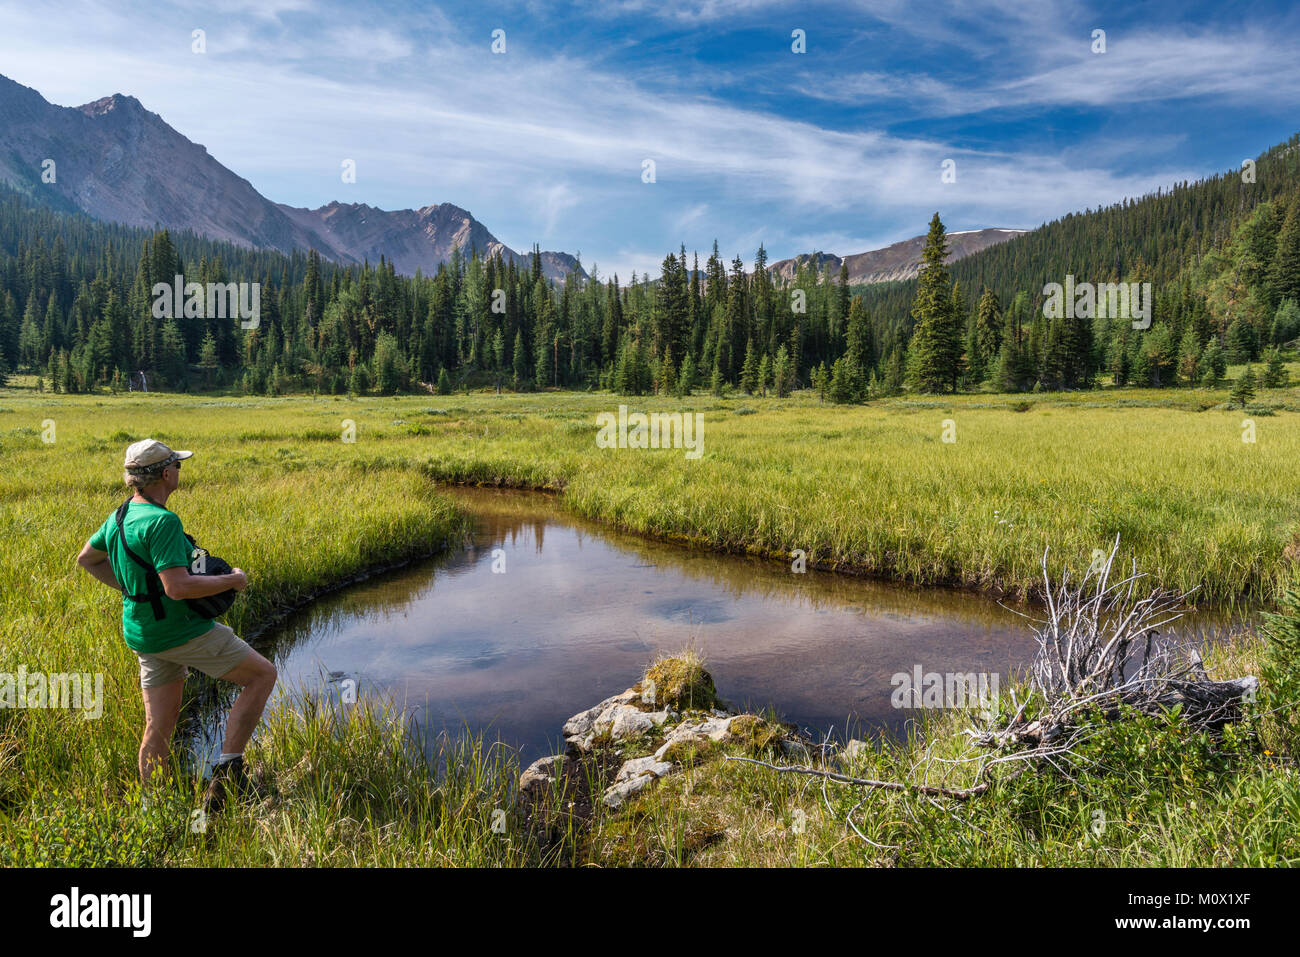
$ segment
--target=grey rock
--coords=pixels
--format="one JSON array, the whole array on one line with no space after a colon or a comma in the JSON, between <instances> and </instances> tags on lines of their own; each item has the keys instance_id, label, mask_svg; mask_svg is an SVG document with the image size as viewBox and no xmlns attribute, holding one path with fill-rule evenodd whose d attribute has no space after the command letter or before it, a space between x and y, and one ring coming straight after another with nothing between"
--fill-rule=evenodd
<instances>
[{"instance_id":1,"label":"grey rock","mask_svg":"<svg viewBox=\"0 0 1300 957\"><path fill-rule=\"evenodd\" d=\"M614 784L607 788L601 800L606 807L617 810L625 804L628 798L642 790L658 779L672 772L672 765L665 762L660 762L652 757L628 760L620 769Z\"/></svg>"},{"instance_id":2,"label":"grey rock","mask_svg":"<svg viewBox=\"0 0 1300 957\"><path fill-rule=\"evenodd\" d=\"M864 758L872 752L871 746L866 742L856 739L851 739L842 748L840 754L840 758L842 762L850 764L856 763Z\"/></svg>"},{"instance_id":3,"label":"grey rock","mask_svg":"<svg viewBox=\"0 0 1300 957\"><path fill-rule=\"evenodd\" d=\"M672 772L673 768L670 763L658 761L652 755L641 758L628 760L623 764L615 778L616 784L644 774L650 774L656 777L662 777Z\"/></svg>"},{"instance_id":4,"label":"grey rock","mask_svg":"<svg viewBox=\"0 0 1300 957\"><path fill-rule=\"evenodd\" d=\"M562 754L541 758L531 764L521 775L519 782L519 801L529 800L546 793L557 776L561 773L566 757Z\"/></svg>"}]
</instances>

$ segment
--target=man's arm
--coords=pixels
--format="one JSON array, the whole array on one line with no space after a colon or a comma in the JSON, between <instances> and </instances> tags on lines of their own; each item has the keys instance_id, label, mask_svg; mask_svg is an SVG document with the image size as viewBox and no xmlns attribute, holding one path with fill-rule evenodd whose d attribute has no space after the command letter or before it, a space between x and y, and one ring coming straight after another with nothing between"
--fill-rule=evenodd
<instances>
[{"instance_id":1,"label":"man's arm","mask_svg":"<svg viewBox=\"0 0 1300 957\"><path fill-rule=\"evenodd\" d=\"M116 577L108 560L108 553L97 549L87 542L75 560L87 572L106 585L120 592L122 588Z\"/></svg>"},{"instance_id":2,"label":"man's arm","mask_svg":"<svg viewBox=\"0 0 1300 957\"><path fill-rule=\"evenodd\" d=\"M173 600L182 600L190 598L198 598L218 594L232 588L241 592L247 585L246 575L240 568L233 569L231 573L223 575L192 575L187 566L177 566L159 570L165 594Z\"/></svg>"}]
</instances>

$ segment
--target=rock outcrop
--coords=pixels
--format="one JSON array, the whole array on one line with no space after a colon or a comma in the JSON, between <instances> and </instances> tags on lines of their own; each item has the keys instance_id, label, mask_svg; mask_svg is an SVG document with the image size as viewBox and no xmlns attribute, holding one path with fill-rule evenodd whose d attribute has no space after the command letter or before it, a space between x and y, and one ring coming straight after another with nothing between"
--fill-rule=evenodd
<instances>
[{"instance_id":1,"label":"rock outcrop","mask_svg":"<svg viewBox=\"0 0 1300 957\"><path fill-rule=\"evenodd\" d=\"M691 708L686 705L697 700L718 705L711 676L695 663L673 658L658 662L641 682L572 716L561 726L568 753L543 757L525 769L520 780L520 801L535 801L576 761L599 752L619 757L634 744L638 750L654 749L649 753L625 759L599 799L610 811L622 809L632 797L656 782L677 772L686 753L700 754L718 746L742 745L751 750L777 749L786 754L806 754L812 745L791 726L720 707ZM682 697L682 688L694 689L689 699ZM684 671L690 673L690 681L677 680Z\"/></svg>"}]
</instances>

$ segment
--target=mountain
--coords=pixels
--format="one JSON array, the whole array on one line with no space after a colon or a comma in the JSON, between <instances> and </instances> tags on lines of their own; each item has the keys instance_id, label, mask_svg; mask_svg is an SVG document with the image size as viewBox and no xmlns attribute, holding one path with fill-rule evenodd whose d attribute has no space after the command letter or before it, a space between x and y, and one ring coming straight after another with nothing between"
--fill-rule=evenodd
<instances>
[{"instance_id":1,"label":"mountain","mask_svg":"<svg viewBox=\"0 0 1300 957\"><path fill-rule=\"evenodd\" d=\"M79 210L99 220L137 226L186 230L246 247L286 252L314 248L328 258L348 265L387 256L401 273L413 274L418 268L429 274L449 259L454 246L527 264L528 257L506 247L467 211L448 203L411 210L386 211L359 204L332 203L314 210L290 207L267 200L251 184L216 161L203 146L190 141L133 97L116 94L75 108L52 105L37 92L0 75L0 179L47 205L64 211ZM543 274L560 280L577 262L564 252L542 252ZM51 159L53 182L42 181Z\"/></svg>"},{"instance_id":2,"label":"mountain","mask_svg":"<svg viewBox=\"0 0 1300 957\"><path fill-rule=\"evenodd\" d=\"M850 284L870 284L915 278L919 271L920 260L926 237L919 235L910 239L898 242L884 248L851 255L842 258L833 254L818 252L776 262L769 268L773 274L783 279L792 280L798 267L811 262L820 273L828 263L837 277L842 264L847 264ZM995 228L948 233L950 252L948 261L953 262L1023 234L1026 230Z\"/></svg>"},{"instance_id":3,"label":"mountain","mask_svg":"<svg viewBox=\"0 0 1300 957\"><path fill-rule=\"evenodd\" d=\"M409 209L386 211L364 204L332 204L312 210L278 204L278 209L301 227L324 237L330 248L344 252L358 261L364 257L375 263L381 254L393 262L397 272L413 276L418 268L428 275L435 272L439 263L450 261L453 248L458 246L465 251L477 249L481 255L494 256L499 252L506 261L514 260L522 267L528 267L528 257L515 252L498 240L467 211L450 203L428 206L418 210ZM576 258L563 252L541 251L542 271L549 278L560 279L578 266Z\"/></svg>"}]
</instances>

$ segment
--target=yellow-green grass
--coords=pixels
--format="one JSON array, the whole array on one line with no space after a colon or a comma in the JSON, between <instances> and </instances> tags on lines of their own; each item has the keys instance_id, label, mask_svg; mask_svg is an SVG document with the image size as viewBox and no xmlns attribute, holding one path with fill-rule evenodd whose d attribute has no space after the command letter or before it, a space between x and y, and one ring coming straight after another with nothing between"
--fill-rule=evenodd
<instances>
[{"instance_id":1,"label":"yellow-green grass","mask_svg":"<svg viewBox=\"0 0 1300 957\"><path fill-rule=\"evenodd\" d=\"M398 725L363 710L345 720L301 707L278 710L249 755L276 784L280 810L236 812L201 836L176 823L194 803L194 782L186 778L146 812L131 793L142 712L134 657L120 640L120 599L74 566L74 553L123 497L119 464L126 444L148 435L194 451L172 504L201 542L250 572L250 588L227 620L245 634L283 608L367 569L424 554L460 540L465 518L437 494L434 479L562 488L569 508L621 527L710 547L787 557L800 547L821 564L902 579L1025 590L1037 580L1043 547L1077 566L1121 532L1124 550L1160 585L1199 588L1203 603L1273 598L1297 573L1284 553L1296 536L1295 465L1300 447L1294 390L1263 392L1254 405L1276 407L1276 415L1253 414L1257 442L1241 442L1243 412L1217 409L1227 395L1196 390L891 400L859 409L822 406L808 393L787 400L698 396L685 400L570 394L258 399L175 396L58 396L0 389L0 670L104 672L108 705L96 722L61 710L0 711L0 844L16 863L538 863L543 852L522 841L502 842L489 826L516 769L508 756L467 741L459 762L473 771L439 782ZM597 449L595 415L624 403L634 410L702 412L705 456L693 462L676 450ZM945 418L955 422L956 443L942 442ZM355 442L344 442L344 419L356 424ZM753 777L755 789L794 786Z\"/></svg>"}]
</instances>

